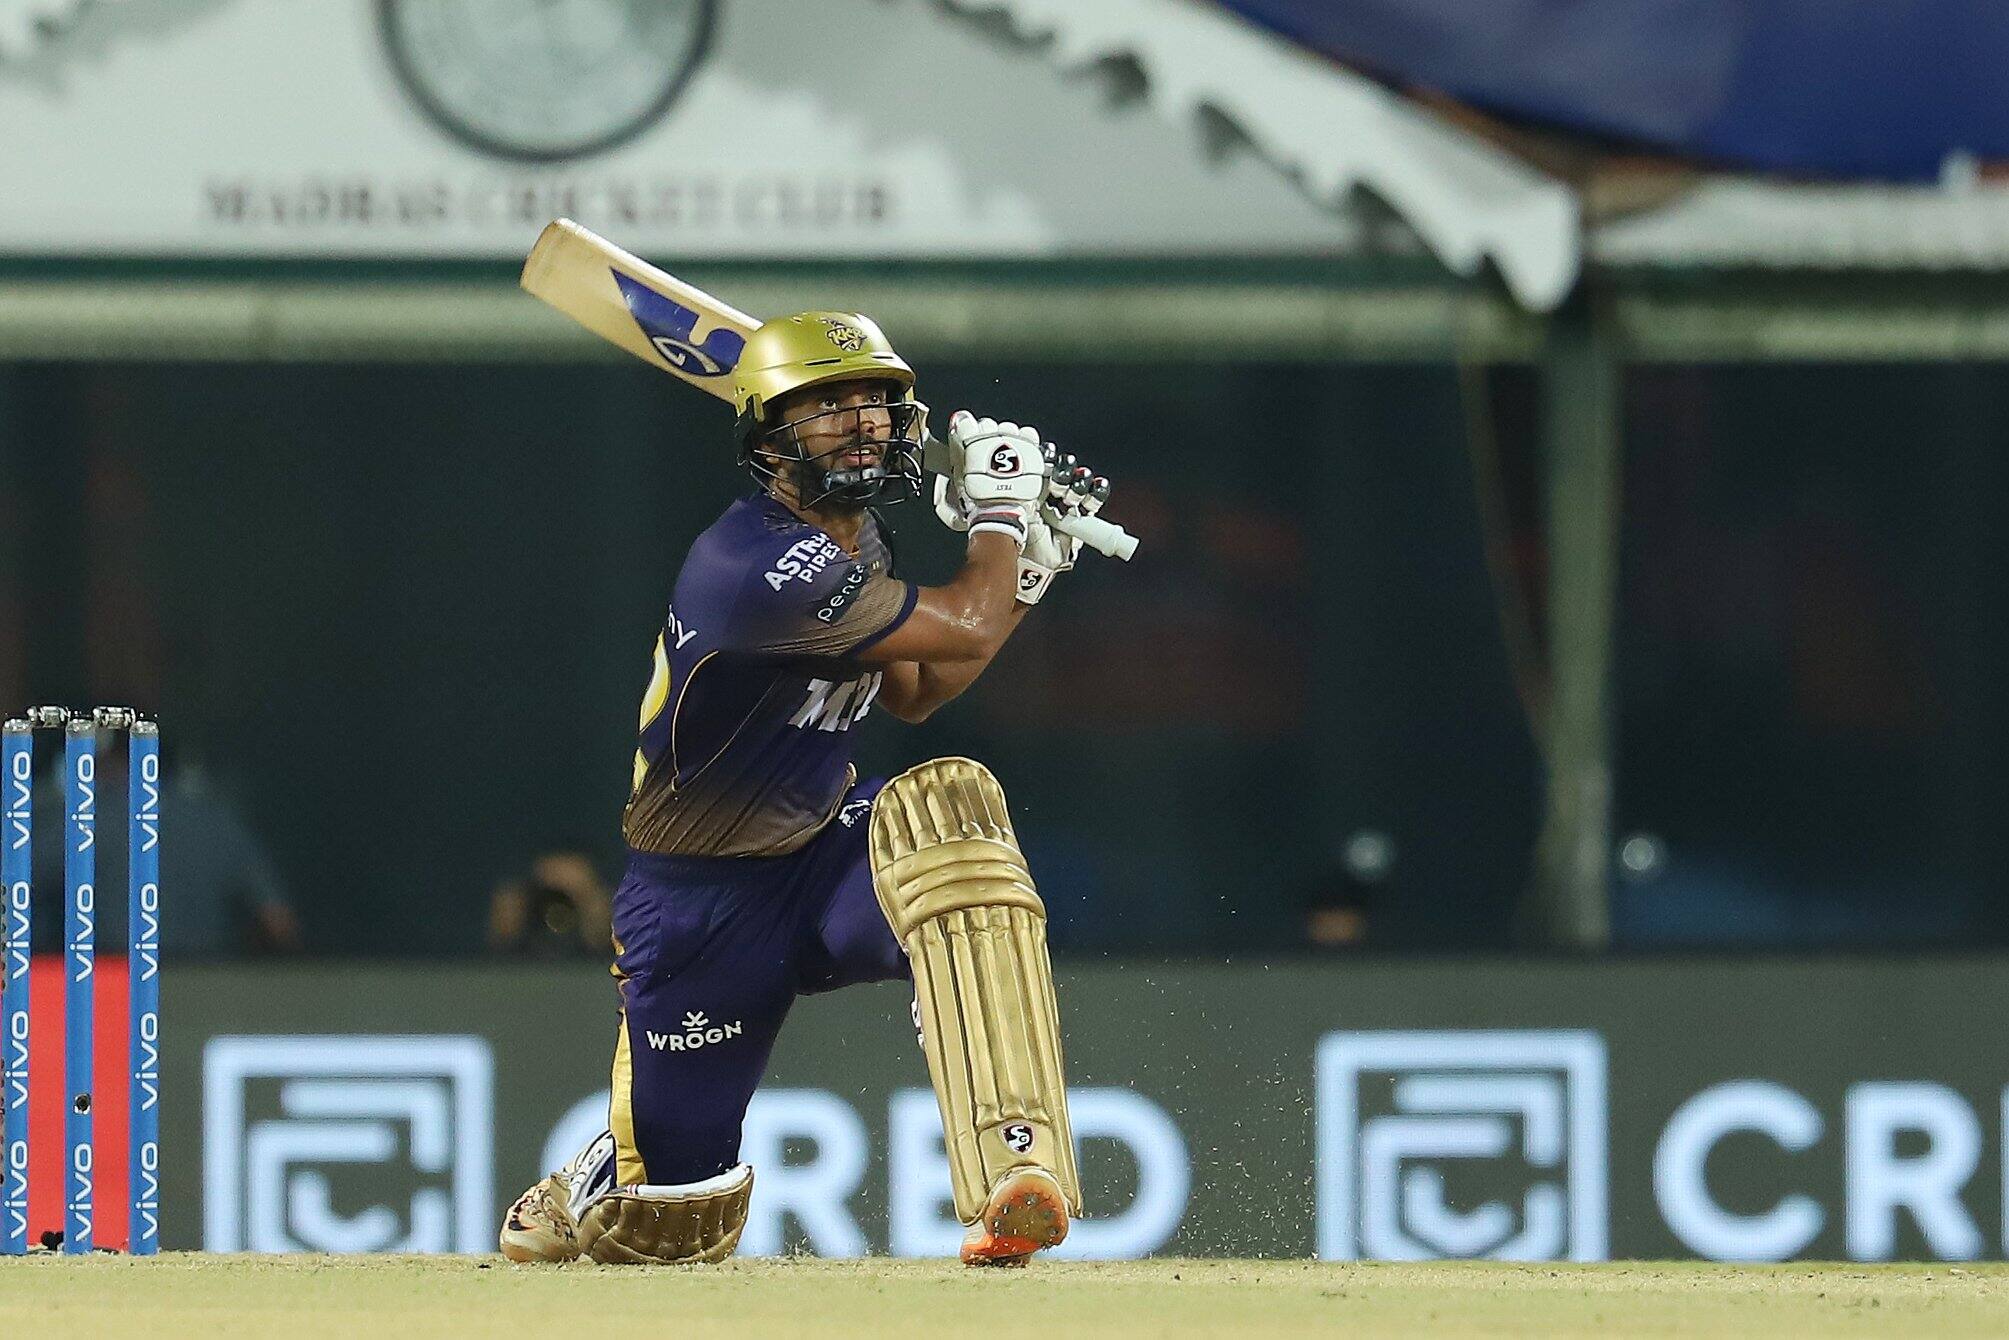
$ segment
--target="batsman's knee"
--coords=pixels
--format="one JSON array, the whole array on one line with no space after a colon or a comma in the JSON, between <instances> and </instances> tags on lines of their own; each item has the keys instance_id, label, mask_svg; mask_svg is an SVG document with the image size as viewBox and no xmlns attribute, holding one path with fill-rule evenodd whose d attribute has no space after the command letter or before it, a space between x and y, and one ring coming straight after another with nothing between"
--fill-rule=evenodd
<instances>
[{"instance_id":1,"label":"batsman's knee","mask_svg":"<svg viewBox=\"0 0 2009 1340\"><path fill-rule=\"evenodd\" d=\"M583 1254L602 1264L667 1264L722 1261L735 1250L747 1220L753 1177L753 1167L741 1163L712 1179L680 1186L620 1186L603 1195L581 1214L578 1226L579 1245Z\"/></svg>"}]
</instances>

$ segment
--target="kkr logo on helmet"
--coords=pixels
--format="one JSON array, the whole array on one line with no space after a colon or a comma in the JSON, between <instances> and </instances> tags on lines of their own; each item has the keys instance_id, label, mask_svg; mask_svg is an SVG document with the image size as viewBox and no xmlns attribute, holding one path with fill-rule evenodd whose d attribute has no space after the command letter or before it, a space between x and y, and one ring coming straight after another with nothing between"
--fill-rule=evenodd
<instances>
[{"instance_id":1,"label":"kkr logo on helmet","mask_svg":"<svg viewBox=\"0 0 2009 1340\"><path fill-rule=\"evenodd\" d=\"M699 314L616 271L610 271L634 320L659 354L676 370L689 376L718 377L733 371L745 347L744 337L723 327L712 330L699 345L691 341Z\"/></svg>"},{"instance_id":2,"label":"kkr logo on helmet","mask_svg":"<svg viewBox=\"0 0 2009 1340\"><path fill-rule=\"evenodd\" d=\"M847 353L855 353L863 350L867 342L867 338L863 331L852 325L837 319L825 318L828 327L826 334L831 343Z\"/></svg>"}]
</instances>

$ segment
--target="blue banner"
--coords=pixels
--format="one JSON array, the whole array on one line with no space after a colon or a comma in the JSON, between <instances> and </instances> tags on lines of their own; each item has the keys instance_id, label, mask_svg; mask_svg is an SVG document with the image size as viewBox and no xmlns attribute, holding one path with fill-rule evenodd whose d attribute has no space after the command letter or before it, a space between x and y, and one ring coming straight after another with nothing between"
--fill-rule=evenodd
<instances>
[{"instance_id":1,"label":"blue banner","mask_svg":"<svg viewBox=\"0 0 2009 1340\"><path fill-rule=\"evenodd\" d=\"M2009 158L2009 6L1994 0L1493 0L1347 0L1221 0L1228 7L1302 45L1400 85L1430 87L1482 108L1737 168L1819 176L1913 181L1933 179L1950 153Z\"/></svg>"}]
</instances>

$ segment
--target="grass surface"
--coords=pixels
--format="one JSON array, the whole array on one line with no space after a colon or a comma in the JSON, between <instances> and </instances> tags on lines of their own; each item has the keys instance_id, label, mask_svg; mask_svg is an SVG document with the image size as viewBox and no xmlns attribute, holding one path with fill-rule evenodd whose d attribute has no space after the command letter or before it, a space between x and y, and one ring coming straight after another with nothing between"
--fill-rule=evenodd
<instances>
[{"instance_id":1,"label":"grass surface","mask_svg":"<svg viewBox=\"0 0 2009 1340\"><path fill-rule=\"evenodd\" d=\"M2009 1335L2009 1267L1814 1265L1755 1267L1646 1263L1600 1265L1396 1264L1163 1260L1139 1263L1038 1263L1026 1270L975 1272L947 1262L754 1260L691 1268L511 1267L497 1258L217 1256L172 1253L147 1262L122 1258L0 1260L0 1336L274 1337L385 1335L400 1340L532 1335L754 1337L1048 1336L1100 1333L1142 1337L1241 1334L1269 1340L1302 1335L1469 1337L1916 1337Z\"/></svg>"}]
</instances>

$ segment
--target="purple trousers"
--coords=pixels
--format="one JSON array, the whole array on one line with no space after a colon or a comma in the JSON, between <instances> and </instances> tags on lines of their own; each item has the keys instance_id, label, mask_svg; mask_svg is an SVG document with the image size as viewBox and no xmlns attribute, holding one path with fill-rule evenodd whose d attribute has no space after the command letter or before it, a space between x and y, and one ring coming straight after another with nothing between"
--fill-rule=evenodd
<instances>
[{"instance_id":1,"label":"purple trousers","mask_svg":"<svg viewBox=\"0 0 2009 1340\"><path fill-rule=\"evenodd\" d=\"M767 1064L776 1037L794 998L856 983L907 978L908 964L875 899L868 858L869 805L883 778L854 787L836 819L800 852L769 858L678 857L633 853L612 905L628 1073L624 1084L618 1052L610 1122L622 1146L622 1182L636 1182L632 1154L649 1184L681 1184L712 1177L737 1162L743 1116Z\"/></svg>"}]
</instances>

